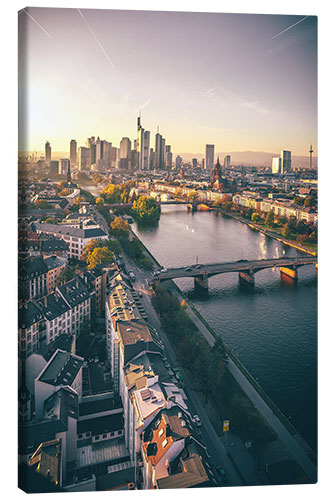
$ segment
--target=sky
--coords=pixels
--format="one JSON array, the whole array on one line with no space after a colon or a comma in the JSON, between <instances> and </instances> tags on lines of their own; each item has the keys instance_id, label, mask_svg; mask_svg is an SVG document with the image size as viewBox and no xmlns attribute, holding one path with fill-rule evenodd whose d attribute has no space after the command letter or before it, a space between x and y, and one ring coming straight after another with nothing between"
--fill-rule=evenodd
<instances>
[{"instance_id":1,"label":"sky","mask_svg":"<svg viewBox=\"0 0 333 500\"><path fill-rule=\"evenodd\" d=\"M175 153L204 153L206 143L215 143L215 151L262 151L278 153L282 149L291 150L294 155L307 155L311 143L317 151L317 20L315 16L289 15L224 14L78 9L27 8L19 12L19 150L42 150L47 139L55 151L68 151L71 138L83 146L87 137L98 136L118 147L122 137L128 137L133 141L136 135L136 119L140 109L143 128L151 131L151 148L157 128Z\"/></svg>"}]
</instances>

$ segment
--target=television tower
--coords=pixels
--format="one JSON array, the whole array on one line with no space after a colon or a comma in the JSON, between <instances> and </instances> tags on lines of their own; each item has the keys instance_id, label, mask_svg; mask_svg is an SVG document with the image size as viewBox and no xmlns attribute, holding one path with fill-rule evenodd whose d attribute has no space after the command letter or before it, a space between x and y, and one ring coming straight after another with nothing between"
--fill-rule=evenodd
<instances>
[{"instance_id":1,"label":"television tower","mask_svg":"<svg viewBox=\"0 0 333 500\"><path fill-rule=\"evenodd\" d=\"M310 157L310 163L309 165L311 170L312 168L312 159L313 149L311 144L310 147L309 151Z\"/></svg>"}]
</instances>

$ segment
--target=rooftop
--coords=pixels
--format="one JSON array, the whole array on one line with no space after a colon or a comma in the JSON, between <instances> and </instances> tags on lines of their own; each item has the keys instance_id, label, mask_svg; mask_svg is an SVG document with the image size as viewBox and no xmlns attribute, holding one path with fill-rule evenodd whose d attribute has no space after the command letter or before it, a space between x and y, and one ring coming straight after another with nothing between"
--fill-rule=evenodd
<instances>
[{"instance_id":1,"label":"rooftop","mask_svg":"<svg viewBox=\"0 0 333 500\"><path fill-rule=\"evenodd\" d=\"M124 437L110 440L92 444L78 448L77 453L76 465L78 469L85 466L90 466L94 464L103 463L108 461L124 459L129 459L128 452L125 444Z\"/></svg>"},{"instance_id":2,"label":"rooftop","mask_svg":"<svg viewBox=\"0 0 333 500\"><path fill-rule=\"evenodd\" d=\"M55 224L44 223L40 223L36 222L34 224L36 231L42 231L49 232L61 235L68 235L84 239L89 238L102 237L107 235L100 227L88 229L74 228L67 226Z\"/></svg>"},{"instance_id":3,"label":"rooftop","mask_svg":"<svg viewBox=\"0 0 333 500\"><path fill-rule=\"evenodd\" d=\"M46 366L36 380L56 386L63 385L71 385L75 379L82 366L84 360L80 357L58 349L49 361Z\"/></svg>"},{"instance_id":4,"label":"rooftop","mask_svg":"<svg viewBox=\"0 0 333 500\"><path fill-rule=\"evenodd\" d=\"M46 320L51 321L55 318L60 316L69 310L70 308L60 295L56 292L54 292L36 301L36 304Z\"/></svg>"}]
</instances>

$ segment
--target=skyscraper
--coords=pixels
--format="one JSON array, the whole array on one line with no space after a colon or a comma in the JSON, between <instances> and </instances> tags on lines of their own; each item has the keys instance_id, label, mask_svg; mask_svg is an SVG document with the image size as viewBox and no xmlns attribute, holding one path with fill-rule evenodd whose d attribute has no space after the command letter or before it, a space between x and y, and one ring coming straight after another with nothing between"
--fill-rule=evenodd
<instances>
[{"instance_id":1,"label":"skyscraper","mask_svg":"<svg viewBox=\"0 0 333 500\"><path fill-rule=\"evenodd\" d=\"M206 155L205 168L209 170L210 170L214 168L214 145L212 144L207 144L206 147Z\"/></svg>"},{"instance_id":2,"label":"skyscraper","mask_svg":"<svg viewBox=\"0 0 333 500\"><path fill-rule=\"evenodd\" d=\"M224 169L229 169L230 167L231 156L230 155L226 155L224 159Z\"/></svg>"},{"instance_id":3,"label":"skyscraper","mask_svg":"<svg viewBox=\"0 0 333 500\"><path fill-rule=\"evenodd\" d=\"M120 159L126 159L130 160L131 154L131 142L129 138L125 137L124 136L120 142Z\"/></svg>"},{"instance_id":4,"label":"skyscraper","mask_svg":"<svg viewBox=\"0 0 333 500\"><path fill-rule=\"evenodd\" d=\"M76 165L77 161L77 144L76 140L72 139L70 142L70 163L71 167L74 167Z\"/></svg>"},{"instance_id":5,"label":"skyscraper","mask_svg":"<svg viewBox=\"0 0 333 500\"><path fill-rule=\"evenodd\" d=\"M141 124L141 113L140 115L137 119L137 135L136 148L138 155L138 169L141 170L144 168L144 130Z\"/></svg>"},{"instance_id":6,"label":"skyscraper","mask_svg":"<svg viewBox=\"0 0 333 500\"><path fill-rule=\"evenodd\" d=\"M47 141L45 144L45 162L46 166L50 166L51 158L51 147L49 142Z\"/></svg>"},{"instance_id":7,"label":"skyscraper","mask_svg":"<svg viewBox=\"0 0 333 500\"><path fill-rule=\"evenodd\" d=\"M150 131L144 131L143 144L143 169L147 170L149 169L150 145Z\"/></svg>"},{"instance_id":8,"label":"skyscraper","mask_svg":"<svg viewBox=\"0 0 333 500\"><path fill-rule=\"evenodd\" d=\"M281 153L281 173L283 174L290 173L291 171L291 153L290 151L282 150Z\"/></svg>"},{"instance_id":9,"label":"skyscraper","mask_svg":"<svg viewBox=\"0 0 333 500\"><path fill-rule=\"evenodd\" d=\"M172 156L171 147L170 145L166 145L166 167L168 168L172 168Z\"/></svg>"},{"instance_id":10,"label":"skyscraper","mask_svg":"<svg viewBox=\"0 0 333 500\"><path fill-rule=\"evenodd\" d=\"M60 159L59 163L59 167L58 171L59 175L67 175L69 170L70 160L68 159Z\"/></svg>"},{"instance_id":11,"label":"skyscraper","mask_svg":"<svg viewBox=\"0 0 333 500\"><path fill-rule=\"evenodd\" d=\"M78 152L78 170L81 171L85 170L89 170L91 166L91 148L89 147L79 147Z\"/></svg>"},{"instance_id":12,"label":"skyscraper","mask_svg":"<svg viewBox=\"0 0 333 500\"><path fill-rule=\"evenodd\" d=\"M192 166L193 168L197 168L198 166L198 162L197 158L193 158L192 161Z\"/></svg>"},{"instance_id":13,"label":"skyscraper","mask_svg":"<svg viewBox=\"0 0 333 500\"><path fill-rule=\"evenodd\" d=\"M165 167L166 151L166 141L163 137L159 132L159 127L157 127L157 132L155 136L155 169L164 169Z\"/></svg>"},{"instance_id":14,"label":"skyscraper","mask_svg":"<svg viewBox=\"0 0 333 500\"><path fill-rule=\"evenodd\" d=\"M272 174L277 174L281 173L281 158L279 157L275 157L273 158L272 159Z\"/></svg>"}]
</instances>

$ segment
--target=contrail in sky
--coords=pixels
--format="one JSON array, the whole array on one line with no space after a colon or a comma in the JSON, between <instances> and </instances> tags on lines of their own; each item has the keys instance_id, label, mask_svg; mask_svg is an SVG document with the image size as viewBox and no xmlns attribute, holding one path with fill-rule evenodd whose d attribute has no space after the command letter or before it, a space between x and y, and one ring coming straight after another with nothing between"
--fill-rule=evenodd
<instances>
[{"instance_id":1,"label":"contrail in sky","mask_svg":"<svg viewBox=\"0 0 333 500\"><path fill-rule=\"evenodd\" d=\"M37 19L35 19L24 9L23 8L21 12L25 12L28 17L45 33L49 38L52 38L50 34L35 20Z\"/></svg>"},{"instance_id":2,"label":"contrail in sky","mask_svg":"<svg viewBox=\"0 0 333 500\"><path fill-rule=\"evenodd\" d=\"M280 36L295 26L303 21L309 17L310 16L305 16L305 17L295 23L284 30L280 32L274 36L270 39L268 40L270 41Z\"/></svg>"},{"instance_id":3,"label":"contrail in sky","mask_svg":"<svg viewBox=\"0 0 333 500\"><path fill-rule=\"evenodd\" d=\"M113 69L114 67L114 65L100 42L90 26L83 15L80 9L79 8L77 9L82 18L89 30L92 35L100 48L102 52L110 64Z\"/></svg>"}]
</instances>

